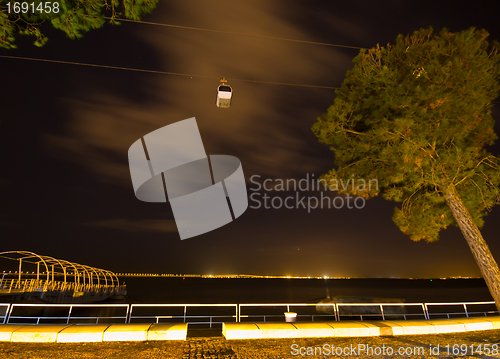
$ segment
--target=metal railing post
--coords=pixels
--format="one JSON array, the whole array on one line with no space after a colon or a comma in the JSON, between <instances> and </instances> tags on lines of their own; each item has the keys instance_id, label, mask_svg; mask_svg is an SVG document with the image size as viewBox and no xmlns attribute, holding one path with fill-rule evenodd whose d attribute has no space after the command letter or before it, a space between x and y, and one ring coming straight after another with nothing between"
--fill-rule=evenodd
<instances>
[{"instance_id":1,"label":"metal railing post","mask_svg":"<svg viewBox=\"0 0 500 359\"><path fill-rule=\"evenodd\" d=\"M67 324L69 324L69 322L71 315L73 306L71 305L69 309L69 310L67 318Z\"/></svg>"},{"instance_id":2,"label":"metal railing post","mask_svg":"<svg viewBox=\"0 0 500 359\"><path fill-rule=\"evenodd\" d=\"M133 304L129 304L127 308L126 316L125 321L125 323L129 323L130 325L131 321L133 306Z\"/></svg>"},{"instance_id":3,"label":"metal railing post","mask_svg":"<svg viewBox=\"0 0 500 359\"><path fill-rule=\"evenodd\" d=\"M12 310L14 306L14 304L10 304L9 310L8 311L6 315L6 321L5 319L4 323L9 324L10 317L12 312Z\"/></svg>"},{"instance_id":4,"label":"metal railing post","mask_svg":"<svg viewBox=\"0 0 500 359\"><path fill-rule=\"evenodd\" d=\"M3 322L2 324L5 324L8 317L8 313L10 312L10 308L11 304L9 303L7 307Z\"/></svg>"}]
</instances>

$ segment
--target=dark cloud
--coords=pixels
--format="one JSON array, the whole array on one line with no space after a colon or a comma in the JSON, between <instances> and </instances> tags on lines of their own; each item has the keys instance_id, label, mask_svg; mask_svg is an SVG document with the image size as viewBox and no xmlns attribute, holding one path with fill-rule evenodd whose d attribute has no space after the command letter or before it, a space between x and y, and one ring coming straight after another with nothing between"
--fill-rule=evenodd
<instances>
[{"instance_id":1,"label":"dark cloud","mask_svg":"<svg viewBox=\"0 0 500 359\"><path fill-rule=\"evenodd\" d=\"M161 233L172 232L177 232L175 221L162 219L158 220L140 220L118 219L112 219L108 220L98 221L88 223L87 226L115 229L123 231L132 232L157 232Z\"/></svg>"}]
</instances>

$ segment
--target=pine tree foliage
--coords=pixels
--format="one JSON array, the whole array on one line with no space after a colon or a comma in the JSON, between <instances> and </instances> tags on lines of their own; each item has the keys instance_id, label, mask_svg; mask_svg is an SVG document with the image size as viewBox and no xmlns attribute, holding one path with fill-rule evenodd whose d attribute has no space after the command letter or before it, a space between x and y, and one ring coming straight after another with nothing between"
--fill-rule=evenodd
<instances>
[{"instance_id":1,"label":"pine tree foliage","mask_svg":"<svg viewBox=\"0 0 500 359\"><path fill-rule=\"evenodd\" d=\"M71 39L83 38L83 33L103 26L106 21L105 17L109 18L109 22L113 24L120 24L116 19L122 16L128 19L140 20L141 16L151 12L156 6L158 0L55 0L50 3L58 2L58 12L32 11L41 5L42 10L47 1L33 0L28 1L29 11L14 11L15 0L2 0L0 4L0 47L9 49L16 48L15 41L15 35L27 35L35 37L34 45L41 47L49 40L41 30L44 24L50 23L53 27L62 31ZM7 3L10 3L10 14L8 10Z\"/></svg>"},{"instance_id":2,"label":"pine tree foliage","mask_svg":"<svg viewBox=\"0 0 500 359\"><path fill-rule=\"evenodd\" d=\"M500 48L498 42L488 43L486 31L472 28L455 34L444 29L438 35L430 28L417 31L407 36L399 35L395 44L360 51L336 96L334 103L323 117L318 118L312 129L320 141L330 145L335 155L335 168L323 176L327 181L352 178L378 179L379 188L353 193L367 198L379 195L386 199L402 203L395 211L393 219L397 226L414 240L437 241L441 230L456 223L446 199L447 189L453 185L478 228L483 225L483 217L492 206L499 203L500 159L485 149L495 141L494 122L491 112L492 102L498 95L500 88Z\"/></svg>"}]
</instances>

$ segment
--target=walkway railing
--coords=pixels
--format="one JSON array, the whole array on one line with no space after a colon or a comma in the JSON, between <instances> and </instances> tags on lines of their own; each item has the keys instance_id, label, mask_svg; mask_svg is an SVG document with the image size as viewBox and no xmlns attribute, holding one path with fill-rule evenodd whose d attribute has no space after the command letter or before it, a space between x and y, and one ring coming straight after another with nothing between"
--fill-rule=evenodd
<instances>
[{"instance_id":1,"label":"walkway railing","mask_svg":"<svg viewBox=\"0 0 500 359\"><path fill-rule=\"evenodd\" d=\"M0 303L0 319L3 325L4 324L5 324L7 320L8 314L9 313L11 304L4 303Z\"/></svg>"},{"instance_id":2,"label":"walkway railing","mask_svg":"<svg viewBox=\"0 0 500 359\"><path fill-rule=\"evenodd\" d=\"M158 323L173 322L180 322L194 324L207 324L211 327L215 324L220 324L224 322L238 322L238 304L131 304L128 323L143 321ZM154 313L148 314L153 309Z\"/></svg>"},{"instance_id":3,"label":"walkway railing","mask_svg":"<svg viewBox=\"0 0 500 359\"><path fill-rule=\"evenodd\" d=\"M413 303L267 303L245 304L44 304L0 303L0 321L4 324L28 324L85 323L89 324L110 323L166 323L179 322L183 323L212 325L224 322L285 322L285 314L294 313L296 321L338 321L347 319L354 320L362 320L429 319L485 316L498 314L494 301L484 302Z\"/></svg>"},{"instance_id":4,"label":"walkway railing","mask_svg":"<svg viewBox=\"0 0 500 359\"><path fill-rule=\"evenodd\" d=\"M130 304L29 304L13 303L8 305L7 312L3 322L5 324L59 324L64 323L69 324L84 323L88 324L111 323L128 323ZM0 304L0 307L5 304Z\"/></svg>"},{"instance_id":5,"label":"walkway railing","mask_svg":"<svg viewBox=\"0 0 500 359\"><path fill-rule=\"evenodd\" d=\"M466 317L482 315L482 314L487 315L493 313L498 314L498 311L495 309L485 312L484 307L487 306L495 307L495 302L491 301L492 302L474 302L452 303L424 303L426 314L427 312L427 318L430 319L434 316L434 317L439 316L441 317L446 315L448 319L452 316L456 317L457 313L456 311L452 312L433 312L433 310L442 310L443 307L450 307L452 306L460 308L458 312L460 313L463 306L463 311ZM483 310L479 309L471 309L471 307L483 307Z\"/></svg>"},{"instance_id":6,"label":"walkway railing","mask_svg":"<svg viewBox=\"0 0 500 359\"><path fill-rule=\"evenodd\" d=\"M343 318L359 320L370 319L384 320L431 319L458 317L483 316L498 314L494 301L486 302L463 302L433 303L277 303L255 304L239 304L238 321L283 321L286 312L294 312L298 321L330 320L339 321ZM455 307L453 311L443 311L444 307Z\"/></svg>"}]
</instances>

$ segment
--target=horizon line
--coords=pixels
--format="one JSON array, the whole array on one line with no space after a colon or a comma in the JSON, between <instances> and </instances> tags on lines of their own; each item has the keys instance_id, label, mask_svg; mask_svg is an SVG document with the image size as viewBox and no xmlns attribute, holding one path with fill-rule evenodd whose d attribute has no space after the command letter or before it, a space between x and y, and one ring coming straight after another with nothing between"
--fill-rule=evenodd
<instances>
[{"instance_id":1,"label":"horizon line","mask_svg":"<svg viewBox=\"0 0 500 359\"><path fill-rule=\"evenodd\" d=\"M160 273L148 273L126 272L114 272L118 276L141 277L153 276L170 277L185 277L208 278L246 278L291 279L407 279L411 280L422 279L439 279L443 280L448 279L483 279L482 277L474 276L469 276L429 277L361 277L339 276L297 276L275 275L265 275L243 274L217 274L213 275L207 274L182 274Z\"/></svg>"}]
</instances>

